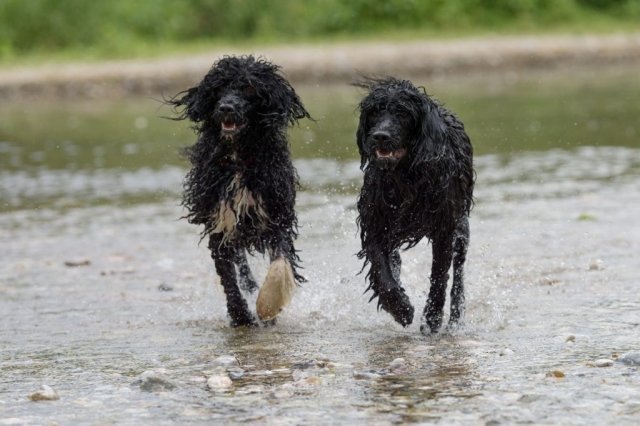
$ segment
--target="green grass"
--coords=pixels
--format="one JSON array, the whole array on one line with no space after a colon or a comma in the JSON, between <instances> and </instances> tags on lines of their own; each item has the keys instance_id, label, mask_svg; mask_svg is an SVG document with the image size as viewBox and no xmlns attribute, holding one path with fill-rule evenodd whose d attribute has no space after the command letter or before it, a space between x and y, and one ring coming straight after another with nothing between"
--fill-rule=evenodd
<instances>
[{"instance_id":1,"label":"green grass","mask_svg":"<svg viewBox=\"0 0 640 426\"><path fill-rule=\"evenodd\" d=\"M44 62L91 61L126 58L150 58L169 55L197 53L219 48L235 48L254 49L258 46L292 44L339 43L347 41L438 39L499 35L635 32L640 30L640 0L349 0L186 0L182 3L171 0L108 0L98 3L81 0L0 0L0 62L1 66L40 64Z\"/></svg>"},{"instance_id":2,"label":"green grass","mask_svg":"<svg viewBox=\"0 0 640 426\"><path fill-rule=\"evenodd\" d=\"M98 62L106 60L131 59L150 59L164 57L205 53L214 50L228 50L233 49L254 50L264 47L270 47L300 45L319 45L377 41L402 42L421 40L450 40L464 38L502 36L542 36L563 35L633 33L640 31L640 25L630 22L620 22L608 19L595 19L587 22L583 21L564 25L531 27L526 27L515 25L505 25L499 28L467 28L460 30L392 30L376 33L340 34L325 36L299 38L294 40L276 37L270 38L261 37L242 40L229 40L225 39L186 41L166 41L155 43L139 41L116 47L95 46L91 47L76 47L50 51L36 49L25 53L8 55L0 57L0 67L6 68L18 66L35 66L48 63L57 64L72 62Z\"/></svg>"}]
</instances>

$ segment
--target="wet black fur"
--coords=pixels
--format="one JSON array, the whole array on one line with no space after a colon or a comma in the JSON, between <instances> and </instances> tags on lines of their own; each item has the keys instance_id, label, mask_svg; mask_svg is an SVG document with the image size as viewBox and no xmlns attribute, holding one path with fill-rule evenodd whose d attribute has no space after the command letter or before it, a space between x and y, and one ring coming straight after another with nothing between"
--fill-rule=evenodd
<instances>
[{"instance_id":1,"label":"wet black fur","mask_svg":"<svg viewBox=\"0 0 640 426\"><path fill-rule=\"evenodd\" d=\"M238 287L254 292L258 287L247 263L245 252L269 253L271 259L281 256L286 257L292 266L296 280L300 282L305 280L297 271L299 260L293 242L297 235L297 222L295 204L298 176L291 159L286 132L288 127L303 118L310 118L302 102L289 83L279 72L279 67L265 60L251 56L225 57L217 61L200 83L167 101L175 108L179 120L190 119L198 136L197 142L185 151L192 166L184 181L183 205L188 211L187 218L190 223L204 225L203 237L209 236L209 248L227 297L228 309L233 327L257 324ZM224 200L233 199L235 193L229 193L228 188L237 172L241 174L241 182L256 198L260 197L269 220L263 229L247 216L237 224L231 241L223 241L223 234L213 232L212 216ZM231 139L224 136L221 122L244 126Z\"/></svg>"},{"instance_id":2,"label":"wet black fur","mask_svg":"<svg viewBox=\"0 0 640 426\"><path fill-rule=\"evenodd\" d=\"M428 299L423 313L421 329L437 332L442 323L449 269L453 261L454 278L451 293L451 326L460 323L464 314L463 270L469 239L468 217L473 204L473 192L475 177L472 146L462 124L455 115L410 82L388 77L383 79L365 78L355 85L370 91L359 104L360 118L357 134L357 142L361 158L361 167L365 173L363 186L357 202L362 249L357 255L370 267L367 276L374 298L379 297L378 306L392 315L396 321L404 326L413 322L414 309L400 283L401 258L398 250L411 248L425 237L432 242L433 258ZM377 158L376 151L390 152L405 148L406 154L397 161Z\"/></svg>"}]
</instances>

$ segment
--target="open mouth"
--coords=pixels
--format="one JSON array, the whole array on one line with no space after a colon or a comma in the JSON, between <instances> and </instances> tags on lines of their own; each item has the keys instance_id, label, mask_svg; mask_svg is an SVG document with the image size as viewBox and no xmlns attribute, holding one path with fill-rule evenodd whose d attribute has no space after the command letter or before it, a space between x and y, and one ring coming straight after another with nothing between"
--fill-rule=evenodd
<instances>
[{"instance_id":1,"label":"open mouth","mask_svg":"<svg viewBox=\"0 0 640 426\"><path fill-rule=\"evenodd\" d=\"M394 151L384 149L380 149L376 150L376 155L378 159L383 159L398 160L404 156L406 152L406 148L400 148Z\"/></svg>"},{"instance_id":2,"label":"open mouth","mask_svg":"<svg viewBox=\"0 0 640 426\"><path fill-rule=\"evenodd\" d=\"M246 125L239 125L235 123L227 121L223 121L221 124L221 129L223 134L226 135L232 135L238 132L243 129Z\"/></svg>"}]
</instances>

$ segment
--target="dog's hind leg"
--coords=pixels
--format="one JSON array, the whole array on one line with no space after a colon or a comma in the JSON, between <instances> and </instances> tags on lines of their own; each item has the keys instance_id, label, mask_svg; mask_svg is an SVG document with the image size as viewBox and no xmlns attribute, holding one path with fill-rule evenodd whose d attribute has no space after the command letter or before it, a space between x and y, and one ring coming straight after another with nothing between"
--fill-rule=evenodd
<instances>
[{"instance_id":1,"label":"dog's hind leg","mask_svg":"<svg viewBox=\"0 0 640 426\"><path fill-rule=\"evenodd\" d=\"M401 285L399 280L400 276L401 260L398 252L394 251L391 255L387 255L378 248L372 248L366 251L371 263L370 280L370 285L369 289L373 290L372 300L377 296L379 299L378 306L393 316L394 320L405 327L413 322L414 310L409 299Z\"/></svg>"},{"instance_id":2,"label":"dog's hind leg","mask_svg":"<svg viewBox=\"0 0 640 426\"><path fill-rule=\"evenodd\" d=\"M274 247L270 248L270 256L271 264L264 282L259 292L256 304L256 309L259 317L264 321L269 321L274 319L280 312L285 307L289 306L296 288L295 275L291 264L295 264L295 254L292 241L286 241L285 243L279 244Z\"/></svg>"},{"instance_id":3,"label":"dog's hind leg","mask_svg":"<svg viewBox=\"0 0 640 426\"><path fill-rule=\"evenodd\" d=\"M453 282L451 290L451 310L449 324L451 326L456 326L461 324L464 318L465 308L464 273L464 266L466 259L470 235L468 218L465 214L458 225L453 242Z\"/></svg>"},{"instance_id":4,"label":"dog's hind leg","mask_svg":"<svg viewBox=\"0 0 640 426\"><path fill-rule=\"evenodd\" d=\"M238 247L236 250L235 263L237 267L238 273L238 284L241 289L252 293L258 289L259 287L252 273L247 260L245 249Z\"/></svg>"},{"instance_id":5,"label":"dog's hind leg","mask_svg":"<svg viewBox=\"0 0 640 426\"><path fill-rule=\"evenodd\" d=\"M224 245L219 235L221 234L211 234L209 242L209 248L215 264L216 271L219 276L226 295L228 312L231 319L231 327L246 326L253 326L257 325L256 321L251 313L245 300L240 291L236 278L236 274L233 262L236 258L235 248Z\"/></svg>"},{"instance_id":6,"label":"dog's hind leg","mask_svg":"<svg viewBox=\"0 0 640 426\"><path fill-rule=\"evenodd\" d=\"M421 330L424 334L429 330L434 333L438 332L442 324L443 311L446 297L446 289L449 276L448 271L452 263L453 251L453 234L448 234L437 239L432 242L433 259L431 275L430 279L431 285L423 315L424 322L421 326ZM425 325L430 329L426 330Z\"/></svg>"}]
</instances>

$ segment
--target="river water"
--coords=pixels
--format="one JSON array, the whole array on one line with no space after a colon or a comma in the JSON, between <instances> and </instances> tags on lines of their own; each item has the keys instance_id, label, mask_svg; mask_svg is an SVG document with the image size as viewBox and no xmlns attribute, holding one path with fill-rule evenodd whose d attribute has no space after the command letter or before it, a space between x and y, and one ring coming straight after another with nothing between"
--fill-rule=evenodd
<instances>
[{"instance_id":1,"label":"river water","mask_svg":"<svg viewBox=\"0 0 640 426\"><path fill-rule=\"evenodd\" d=\"M176 150L194 139L186 125L159 118L172 113L151 98L127 101L0 105L0 425L131 424L359 424L638 424L640 420L640 367L615 361L624 354L640 350L640 122L640 84L636 70L612 70L600 73L568 70L556 73L421 82L463 119L476 149L477 203L471 218L472 238L467 267L467 325L462 331L421 336L417 320L405 330L367 301L365 278L358 273L355 197L362 180L355 154L355 106L361 94L352 87L298 88L317 123L306 122L292 131L292 149L303 187L298 197L300 236L298 243L307 280L274 327L251 330L229 329L223 294L204 243L198 246L199 230L180 219L180 184L186 169ZM418 312L425 303L430 267L430 248L425 241L403 255L403 283ZM58 392L59 400L33 402L28 398L44 383ZM143 372L176 387L144 391ZM230 376L233 382L227 387L207 386L207 379ZM256 276L265 276L266 261L251 258ZM218 357L234 355L239 365L217 367ZM599 368L600 359L614 360Z\"/></svg>"}]
</instances>

